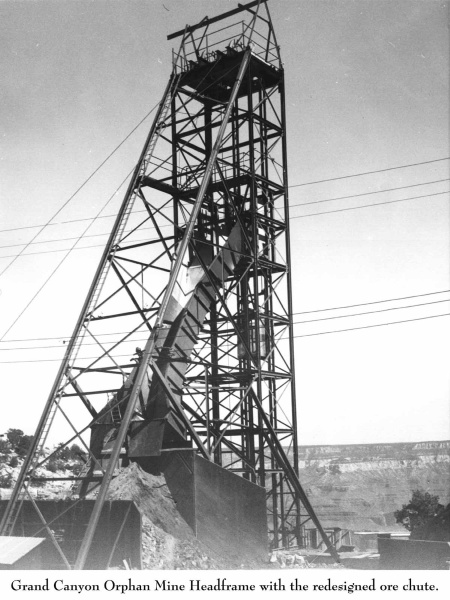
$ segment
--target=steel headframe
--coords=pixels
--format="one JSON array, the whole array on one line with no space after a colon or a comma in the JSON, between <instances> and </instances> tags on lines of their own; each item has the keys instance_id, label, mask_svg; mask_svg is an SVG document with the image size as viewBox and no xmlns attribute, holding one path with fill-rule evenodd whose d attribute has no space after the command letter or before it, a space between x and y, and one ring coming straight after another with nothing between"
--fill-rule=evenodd
<instances>
[{"instance_id":1,"label":"steel headframe","mask_svg":"<svg viewBox=\"0 0 450 600\"><path fill-rule=\"evenodd\" d=\"M267 3L260 0L188 27L167 39L181 38L180 49L173 55L173 70L109 238L1 524L1 535L13 535L26 497L33 501L33 486L57 478L44 469L59 450L47 454L44 449L54 430L67 437L60 447L81 444L86 454L86 465L70 483L80 502L96 488L97 498L76 562L70 562L42 514L42 528L53 540L67 568L84 568L108 490L128 441L131 422L145 419L154 408L153 396L162 394L188 444L193 444L202 456L266 488L270 538L274 548L305 544L305 524L312 521L334 558L338 559L298 479L298 451L293 342L284 73ZM110 429L102 443L111 442L107 461L94 449L88 434L97 424Z\"/></svg>"}]
</instances>

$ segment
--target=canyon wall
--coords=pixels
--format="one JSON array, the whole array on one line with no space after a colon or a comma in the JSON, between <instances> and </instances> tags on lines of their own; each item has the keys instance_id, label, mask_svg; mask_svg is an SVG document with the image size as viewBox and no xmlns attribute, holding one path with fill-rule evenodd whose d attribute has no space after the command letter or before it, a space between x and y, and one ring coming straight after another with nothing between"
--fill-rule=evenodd
<instances>
[{"instance_id":1,"label":"canyon wall","mask_svg":"<svg viewBox=\"0 0 450 600\"><path fill-rule=\"evenodd\" d=\"M450 501L450 441L428 441L415 443L299 446L300 480L324 527L338 527L355 531L396 531L405 529L395 521L393 512L409 502L413 490L420 489L439 496L441 504L447 505Z\"/></svg>"}]
</instances>

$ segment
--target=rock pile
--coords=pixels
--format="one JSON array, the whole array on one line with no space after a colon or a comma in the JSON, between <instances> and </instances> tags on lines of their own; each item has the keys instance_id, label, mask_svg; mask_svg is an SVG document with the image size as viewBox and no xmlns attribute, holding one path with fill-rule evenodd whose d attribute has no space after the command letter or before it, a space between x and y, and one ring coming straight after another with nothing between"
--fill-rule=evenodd
<instances>
[{"instance_id":1,"label":"rock pile","mask_svg":"<svg viewBox=\"0 0 450 600\"><path fill-rule=\"evenodd\" d=\"M180 515L163 475L156 476L145 472L137 464L133 463L121 470L117 477L112 481L108 495L109 500L133 500L141 513L143 525L142 536L142 546L143 568L150 569L212 569L237 568L231 558L215 555L198 540L190 528Z\"/></svg>"}]
</instances>

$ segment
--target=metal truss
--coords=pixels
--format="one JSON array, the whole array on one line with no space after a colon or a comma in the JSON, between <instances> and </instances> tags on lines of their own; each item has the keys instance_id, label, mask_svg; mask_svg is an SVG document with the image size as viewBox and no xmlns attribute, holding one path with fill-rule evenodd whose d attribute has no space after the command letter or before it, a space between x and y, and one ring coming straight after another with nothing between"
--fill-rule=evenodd
<instances>
[{"instance_id":1,"label":"metal truss","mask_svg":"<svg viewBox=\"0 0 450 600\"><path fill-rule=\"evenodd\" d=\"M24 499L32 498L31 487L49 478L44 469L51 456L42 455L49 435L56 430L67 446L75 442L84 448L88 458L84 469L73 480L70 493L79 500L96 493L96 504L75 564L68 560L44 518L41 526L52 538L68 568L84 568L109 485L122 460L137 460L169 448L192 445L206 458L266 488L269 530L273 548L304 544L304 525L312 520L332 555L337 557L299 481L293 344L284 73L266 1L250 3L171 35L168 39L181 38L180 49L173 55L173 70L94 278L1 525L2 535L12 535Z\"/></svg>"}]
</instances>

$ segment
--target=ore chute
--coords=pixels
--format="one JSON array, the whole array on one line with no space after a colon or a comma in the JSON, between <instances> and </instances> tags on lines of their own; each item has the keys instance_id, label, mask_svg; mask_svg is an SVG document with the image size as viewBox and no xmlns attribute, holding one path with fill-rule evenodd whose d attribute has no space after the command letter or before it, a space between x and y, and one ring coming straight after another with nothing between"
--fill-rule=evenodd
<instances>
[{"instance_id":1,"label":"ore chute","mask_svg":"<svg viewBox=\"0 0 450 600\"><path fill-rule=\"evenodd\" d=\"M173 395L181 406L184 380L190 357L197 342L204 322L215 299L215 293L210 281L211 277L220 286L224 278L231 277L243 261L245 242L241 222L236 222L226 242L215 257L209 252L203 252L203 258L209 259L206 273L194 255L188 266L182 266L163 318L164 326L159 331L154 350L154 362L172 390ZM139 403L130 427L127 457L132 458L141 458L160 455L162 448L191 446L185 426L174 410L173 405L158 377L145 377L139 393ZM137 365L132 371L122 387L101 411L101 417L92 428L91 449L97 458L106 462L110 453L137 371ZM138 349L136 361L142 360L142 351Z\"/></svg>"}]
</instances>

